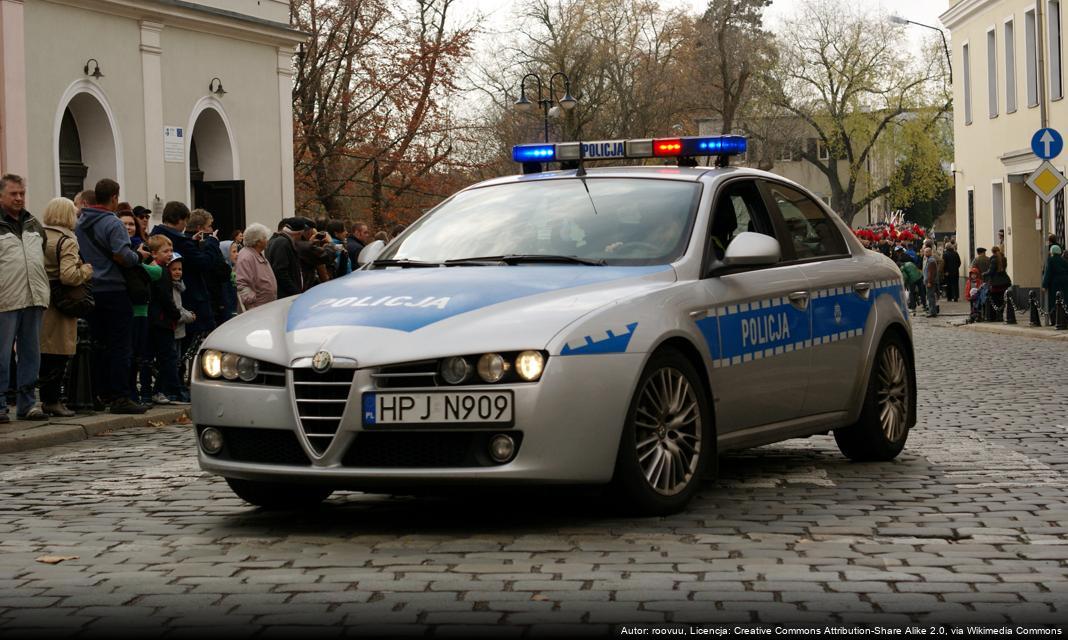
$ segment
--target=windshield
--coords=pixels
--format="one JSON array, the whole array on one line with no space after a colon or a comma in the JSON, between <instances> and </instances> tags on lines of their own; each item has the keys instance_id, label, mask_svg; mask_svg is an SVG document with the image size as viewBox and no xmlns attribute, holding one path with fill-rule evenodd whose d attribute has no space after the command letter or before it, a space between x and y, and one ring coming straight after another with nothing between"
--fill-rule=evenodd
<instances>
[{"instance_id":1,"label":"windshield","mask_svg":"<svg viewBox=\"0 0 1068 640\"><path fill-rule=\"evenodd\" d=\"M493 186L461 192L415 224L375 260L406 260L431 263L482 257L519 256L565 256L619 265L664 264L677 259L686 249L700 192L699 183L656 179L585 178L546 180Z\"/></svg>"}]
</instances>

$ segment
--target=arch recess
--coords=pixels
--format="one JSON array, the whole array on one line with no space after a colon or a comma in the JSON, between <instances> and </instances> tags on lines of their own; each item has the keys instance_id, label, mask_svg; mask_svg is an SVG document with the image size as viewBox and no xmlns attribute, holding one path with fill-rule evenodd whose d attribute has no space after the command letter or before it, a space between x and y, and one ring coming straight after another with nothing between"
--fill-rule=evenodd
<instances>
[{"instance_id":1,"label":"arch recess","mask_svg":"<svg viewBox=\"0 0 1068 640\"><path fill-rule=\"evenodd\" d=\"M221 101L214 96L205 96L198 101L192 110L185 133L185 164L186 202L192 207L191 183L189 178L191 150L192 142L196 139L199 164L199 169L203 171L205 180L240 180L240 170L239 153L231 122Z\"/></svg>"},{"instance_id":2,"label":"arch recess","mask_svg":"<svg viewBox=\"0 0 1068 640\"><path fill-rule=\"evenodd\" d=\"M60 194L60 139L64 113L69 108L76 123L82 151L82 160L88 169L84 184L89 188L102 178L113 178L125 191L124 156L122 139L117 120L106 95L98 84L88 79L79 79L70 84L62 95L55 113L52 142L53 162L53 194Z\"/></svg>"}]
</instances>

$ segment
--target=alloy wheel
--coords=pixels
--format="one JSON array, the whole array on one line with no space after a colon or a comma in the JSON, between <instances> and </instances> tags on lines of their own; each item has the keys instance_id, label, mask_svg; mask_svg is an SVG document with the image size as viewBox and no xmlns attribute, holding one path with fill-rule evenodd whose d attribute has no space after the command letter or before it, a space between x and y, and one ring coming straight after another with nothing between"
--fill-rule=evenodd
<instances>
[{"instance_id":1,"label":"alloy wheel","mask_svg":"<svg viewBox=\"0 0 1068 640\"><path fill-rule=\"evenodd\" d=\"M876 397L882 430L889 442L897 442L905 433L908 416L910 399L908 371L906 360L900 349L895 344L887 344L879 360Z\"/></svg>"},{"instance_id":2,"label":"alloy wheel","mask_svg":"<svg viewBox=\"0 0 1068 640\"><path fill-rule=\"evenodd\" d=\"M684 374L675 368L664 367L648 377L640 393L634 420L638 463L649 486L661 495L674 495L684 490L694 478L700 458L702 425L700 407L696 393Z\"/></svg>"}]
</instances>

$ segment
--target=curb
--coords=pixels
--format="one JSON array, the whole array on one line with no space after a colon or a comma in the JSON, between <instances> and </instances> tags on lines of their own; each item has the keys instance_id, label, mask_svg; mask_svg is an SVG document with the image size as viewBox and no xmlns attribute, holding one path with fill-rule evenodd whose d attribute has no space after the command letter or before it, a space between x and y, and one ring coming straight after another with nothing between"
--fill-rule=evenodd
<instances>
[{"instance_id":1,"label":"curb","mask_svg":"<svg viewBox=\"0 0 1068 640\"><path fill-rule=\"evenodd\" d=\"M54 445L76 442L120 429L148 426L152 423L172 424L188 414L188 406L183 407L155 408L141 415L114 415L105 413L86 416L76 416L69 418L57 418L52 421L37 424L23 421L0 425L0 454L26 451Z\"/></svg>"},{"instance_id":2,"label":"curb","mask_svg":"<svg viewBox=\"0 0 1068 640\"><path fill-rule=\"evenodd\" d=\"M1005 335L1029 337L1043 340L1068 342L1068 331L1059 331L1051 327L1031 327L1027 324L1007 325L1000 323L943 323L949 328L961 328L972 331Z\"/></svg>"}]
</instances>

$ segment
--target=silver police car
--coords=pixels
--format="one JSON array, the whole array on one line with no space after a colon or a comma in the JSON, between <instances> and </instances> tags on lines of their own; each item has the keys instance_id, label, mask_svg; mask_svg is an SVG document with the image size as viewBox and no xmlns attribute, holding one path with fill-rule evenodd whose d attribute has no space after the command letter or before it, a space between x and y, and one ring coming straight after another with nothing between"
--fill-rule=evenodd
<instances>
[{"instance_id":1,"label":"silver police car","mask_svg":"<svg viewBox=\"0 0 1068 640\"><path fill-rule=\"evenodd\" d=\"M191 385L201 468L224 477L234 492L253 505L287 508L315 504L339 489L397 492L447 485L531 484L603 485L632 512L658 515L683 509L723 452L832 431L840 450L852 460L889 461L901 451L916 417L913 347L901 276L891 260L863 248L845 224L804 188L774 174L729 166L725 159L744 150L744 138L714 137L523 145L513 151L527 173L476 184L451 196L384 248L368 247L364 269L238 316L215 330L203 344ZM591 159L676 157L679 166L587 167ZM694 157L716 157L716 167L697 167ZM561 171L541 171L543 162L564 162Z\"/></svg>"}]
</instances>

